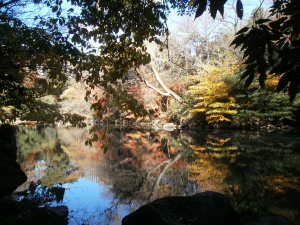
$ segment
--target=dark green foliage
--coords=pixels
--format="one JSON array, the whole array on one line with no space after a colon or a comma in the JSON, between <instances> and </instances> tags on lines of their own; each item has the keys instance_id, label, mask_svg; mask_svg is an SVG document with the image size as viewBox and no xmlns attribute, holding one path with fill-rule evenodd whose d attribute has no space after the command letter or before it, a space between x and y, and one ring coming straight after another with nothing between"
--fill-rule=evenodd
<instances>
[{"instance_id":1,"label":"dark green foliage","mask_svg":"<svg viewBox=\"0 0 300 225\"><path fill-rule=\"evenodd\" d=\"M248 121L257 122L257 129L261 126L268 124L280 125L289 122L295 122L295 112L299 107L299 100L298 96L292 105L289 100L289 95L281 93L276 93L275 89L272 85L268 85L263 89L256 84L252 85L249 84L248 88L243 90L242 86L243 82L240 78L240 74L236 74L233 76L224 78L224 81L231 86L230 92L233 96L236 101L237 106L238 114L233 116L234 121L241 123L247 123ZM246 84L251 82L246 80ZM251 74L247 79L251 78Z\"/></svg>"},{"instance_id":2,"label":"dark green foliage","mask_svg":"<svg viewBox=\"0 0 300 225\"><path fill-rule=\"evenodd\" d=\"M193 6L195 7L198 6L197 11L196 9L195 19L203 14L206 9L207 5L207 0L198 0L200 1L195 1Z\"/></svg>"},{"instance_id":3,"label":"dark green foliage","mask_svg":"<svg viewBox=\"0 0 300 225\"><path fill-rule=\"evenodd\" d=\"M238 35L232 43L235 47L241 46L244 51L243 57L245 60L244 64L247 65L247 69L243 75L242 78L248 77L245 84L247 88L259 73L259 83L261 87L263 87L266 79L266 72L270 70L270 74L275 74L278 76L284 75L279 81L277 90L278 92L282 90L288 85L290 101L294 100L298 92L298 88L300 80L300 61L299 63L300 53L299 45L300 41L300 29L299 25L300 13L300 2L296 0L282 1L275 1L270 11L272 14L277 16L276 20L272 21L259 19L250 29L243 29L236 34Z\"/></svg>"},{"instance_id":4,"label":"dark green foliage","mask_svg":"<svg viewBox=\"0 0 300 225\"><path fill-rule=\"evenodd\" d=\"M287 95L284 95L275 93L271 94L266 91L259 91L251 95L246 98L241 99L237 99L237 101L242 100L240 103L241 107L238 113L234 118L235 120L240 121L247 121L254 118L262 123L266 124L271 122L275 124L278 124L283 121L294 121L294 117L293 113L296 109L296 107L291 106ZM245 104L241 104L243 101Z\"/></svg>"}]
</instances>

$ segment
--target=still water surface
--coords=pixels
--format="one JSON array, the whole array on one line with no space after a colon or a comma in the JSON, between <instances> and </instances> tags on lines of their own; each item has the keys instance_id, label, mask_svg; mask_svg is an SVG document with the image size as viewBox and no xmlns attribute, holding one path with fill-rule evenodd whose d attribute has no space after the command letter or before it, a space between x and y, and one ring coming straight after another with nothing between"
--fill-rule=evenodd
<instances>
[{"instance_id":1,"label":"still water surface","mask_svg":"<svg viewBox=\"0 0 300 225\"><path fill-rule=\"evenodd\" d=\"M58 203L49 201L45 204L60 205L67 205L70 212L69 224L120 224L123 217L143 205L158 198L178 195L185 196L208 190L226 193L232 200L233 205L239 210L251 210L263 213L273 212L281 214L298 223L300 206L300 131L294 131L282 133L269 133L229 131L195 130L185 130L169 132L160 130L129 128L111 128L109 136L113 141L105 155L101 149L102 145L107 143L107 139L97 141L91 146L86 146L85 141L89 134L88 129L41 127L28 128L21 126L17 133L17 139L19 150L18 161L28 177L28 183L18 189L27 189L30 181L40 181L42 186L51 187L55 185L65 188L63 200ZM96 132L99 137L104 133L105 129L98 128Z\"/></svg>"}]
</instances>

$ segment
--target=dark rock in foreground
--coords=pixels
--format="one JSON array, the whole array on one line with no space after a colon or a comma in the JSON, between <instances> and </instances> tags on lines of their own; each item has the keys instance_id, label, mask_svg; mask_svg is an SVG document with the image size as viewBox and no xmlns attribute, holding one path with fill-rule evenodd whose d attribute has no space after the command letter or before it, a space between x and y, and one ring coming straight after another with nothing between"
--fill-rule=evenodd
<instances>
[{"instance_id":1,"label":"dark rock in foreground","mask_svg":"<svg viewBox=\"0 0 300 225\"><path fill-rule=\"evenodd\" d=\"M26 201L22 202L18 202L10 199L2 198L0 201L0 224L11 225L42 225L40 224L47 225L68 225L67 215L68 217L68 210L67 206L49 207L40 208L32 202Z\"/></svg>"},{"instance_id":2,"label":"dark rock in foreground","mask_svg":"<svg viewBox=\"0 0 300 225\"><path fill-rule=\"evenodd\" d=\"M192 196L184 197L165 197L154 201L148 204L143 206L136 211L123 218L122 225L173 225L191 224L196 225L240 225L244 223L240 215L233 207L226 196L222 194L214 192L203 192Z\"/></svg>"},{"instance_id":3,"label":"dark rock in foreground","mask_svg":"<svg viewBox=\"0 0 300 225\"><path fill-rule=\"evenodd\" d=\"M25 174L21 169L19 164L16 161L16 152L17 148L15 142L16 144L13 128L10 126L5 124L0 127L0 178L1 182L0 189L0 198L6 196L16 190L18 186L26 182L27 178Z\"/></svg>"},{"instance_id":4,"label":"dark rock in foreground","mask_svg":"<svg viewBox=\"0 0 300 225\"><path fill-rule=\"evenodd\" d=\"M288 220L288 219L283 216L279 215L265 215L263 216L259 216L250 222L249 222L245 225L294 225L294 223Z\"/></svg>"},{"instance_id":5,"label":"dark rock in foreground","mask_svg":"<svg viewBox=\"0 0 300 225\"><path fill-rule=\"evenodd\" d=\"M25 174L21 169L19 164L17 162L1 152L1 145L0 147L0 178L1 182L0 191L0 198L10 194L17 189L17 187L26 182L27 178Z\"/></svg>"},{"instance_id":6,"label":"dark rock in foreground","mask_svg":"<svg viewBox=\"0 0 300 225\"><path fill-rule=\"evenodd\" d=\"M283 216L279 215L264 215L254 214L250 212L242 214L243 216L237 212L231 204L226 196L220 193L214 192L203 192L192 196L184 197L165 197L154 201L141 207L139 209L123 218L122 225L201 225L275 225L293 225L295 224Z\"/></svg>"}]
</instances>

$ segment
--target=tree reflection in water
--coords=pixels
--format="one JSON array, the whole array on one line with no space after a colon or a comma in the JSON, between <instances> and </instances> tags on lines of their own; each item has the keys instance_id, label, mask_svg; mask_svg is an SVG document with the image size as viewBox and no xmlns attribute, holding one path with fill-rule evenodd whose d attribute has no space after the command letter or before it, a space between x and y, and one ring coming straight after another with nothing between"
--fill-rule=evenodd
<instances>
[{"instance_id":1,"label":"tree reflection in water","mask_svg":"<svg viewBox=\"0 0 300 225\"><path fill-rule=\"evenodd\" d=\"M99 200L92 199L86 202L88 206L73 209L76 199L65 201L61 204L67 204L71 211L71 223L78 224L84 222L96 225L100 220L102 224L120 224L123 217L149 201L166 196L188 195L207 190L225 192L231 199L234 206L241 211L246 210L261 212L273 212L282 214L297 222L294 216L300 210L299 180L300 170L299 166L300 156L297 150L300 146L299 133L295 132L280 134L264 134L227 131L215 133L207 130L181 131L170 132L127 128L118 128L110 129L110 137L113 141L107 153L103 154L102 147L108 140L100 140L91 147L84 144L89 134L87 129L65 128L46 128L21 128L18 137L20 149L19 161L29 177L29 181L34 181L40 177L47 187L59 182L64 184L68 191L84 196L82 191L77 193L75 187L79 188L84 179L96 185L88 195L93 196L99 196ZM99 137L105 131L102 127L97 130ZM45 130L50 133L50 137L44 138Z\"/></svg>"}]
</instances>

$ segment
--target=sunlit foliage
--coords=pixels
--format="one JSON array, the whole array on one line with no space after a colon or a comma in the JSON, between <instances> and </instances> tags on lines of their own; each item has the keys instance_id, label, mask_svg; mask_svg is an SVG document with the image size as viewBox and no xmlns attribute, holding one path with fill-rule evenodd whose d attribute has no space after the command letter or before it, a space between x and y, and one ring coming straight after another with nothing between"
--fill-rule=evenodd
<instances>
[{"instance_id":1,"label":"sunlit foliage","mask_svg":"<svg viewBox=\"0 0 300 225\"><path fill-rule=\"evenodd\" d=\"M190 80L191 79L200 83L193 86L189 87L191 93L195 96L195 100L200 102L193 106L196 108L190 111L194 113L204 112L206 115L206 119L208 123L214 123L218 122L225 121L231 122L231 116L237 114L235 107L236 105L234 97L230 95L229 91L231 86L223 81L223 77L230 76L238 72L238 68L237 64L227 65L229 66L224 65L221 67L211 66L207 66L204 70L206 71L199 71L199 75L190 76Z\"/></svg>"}]
</instances>

